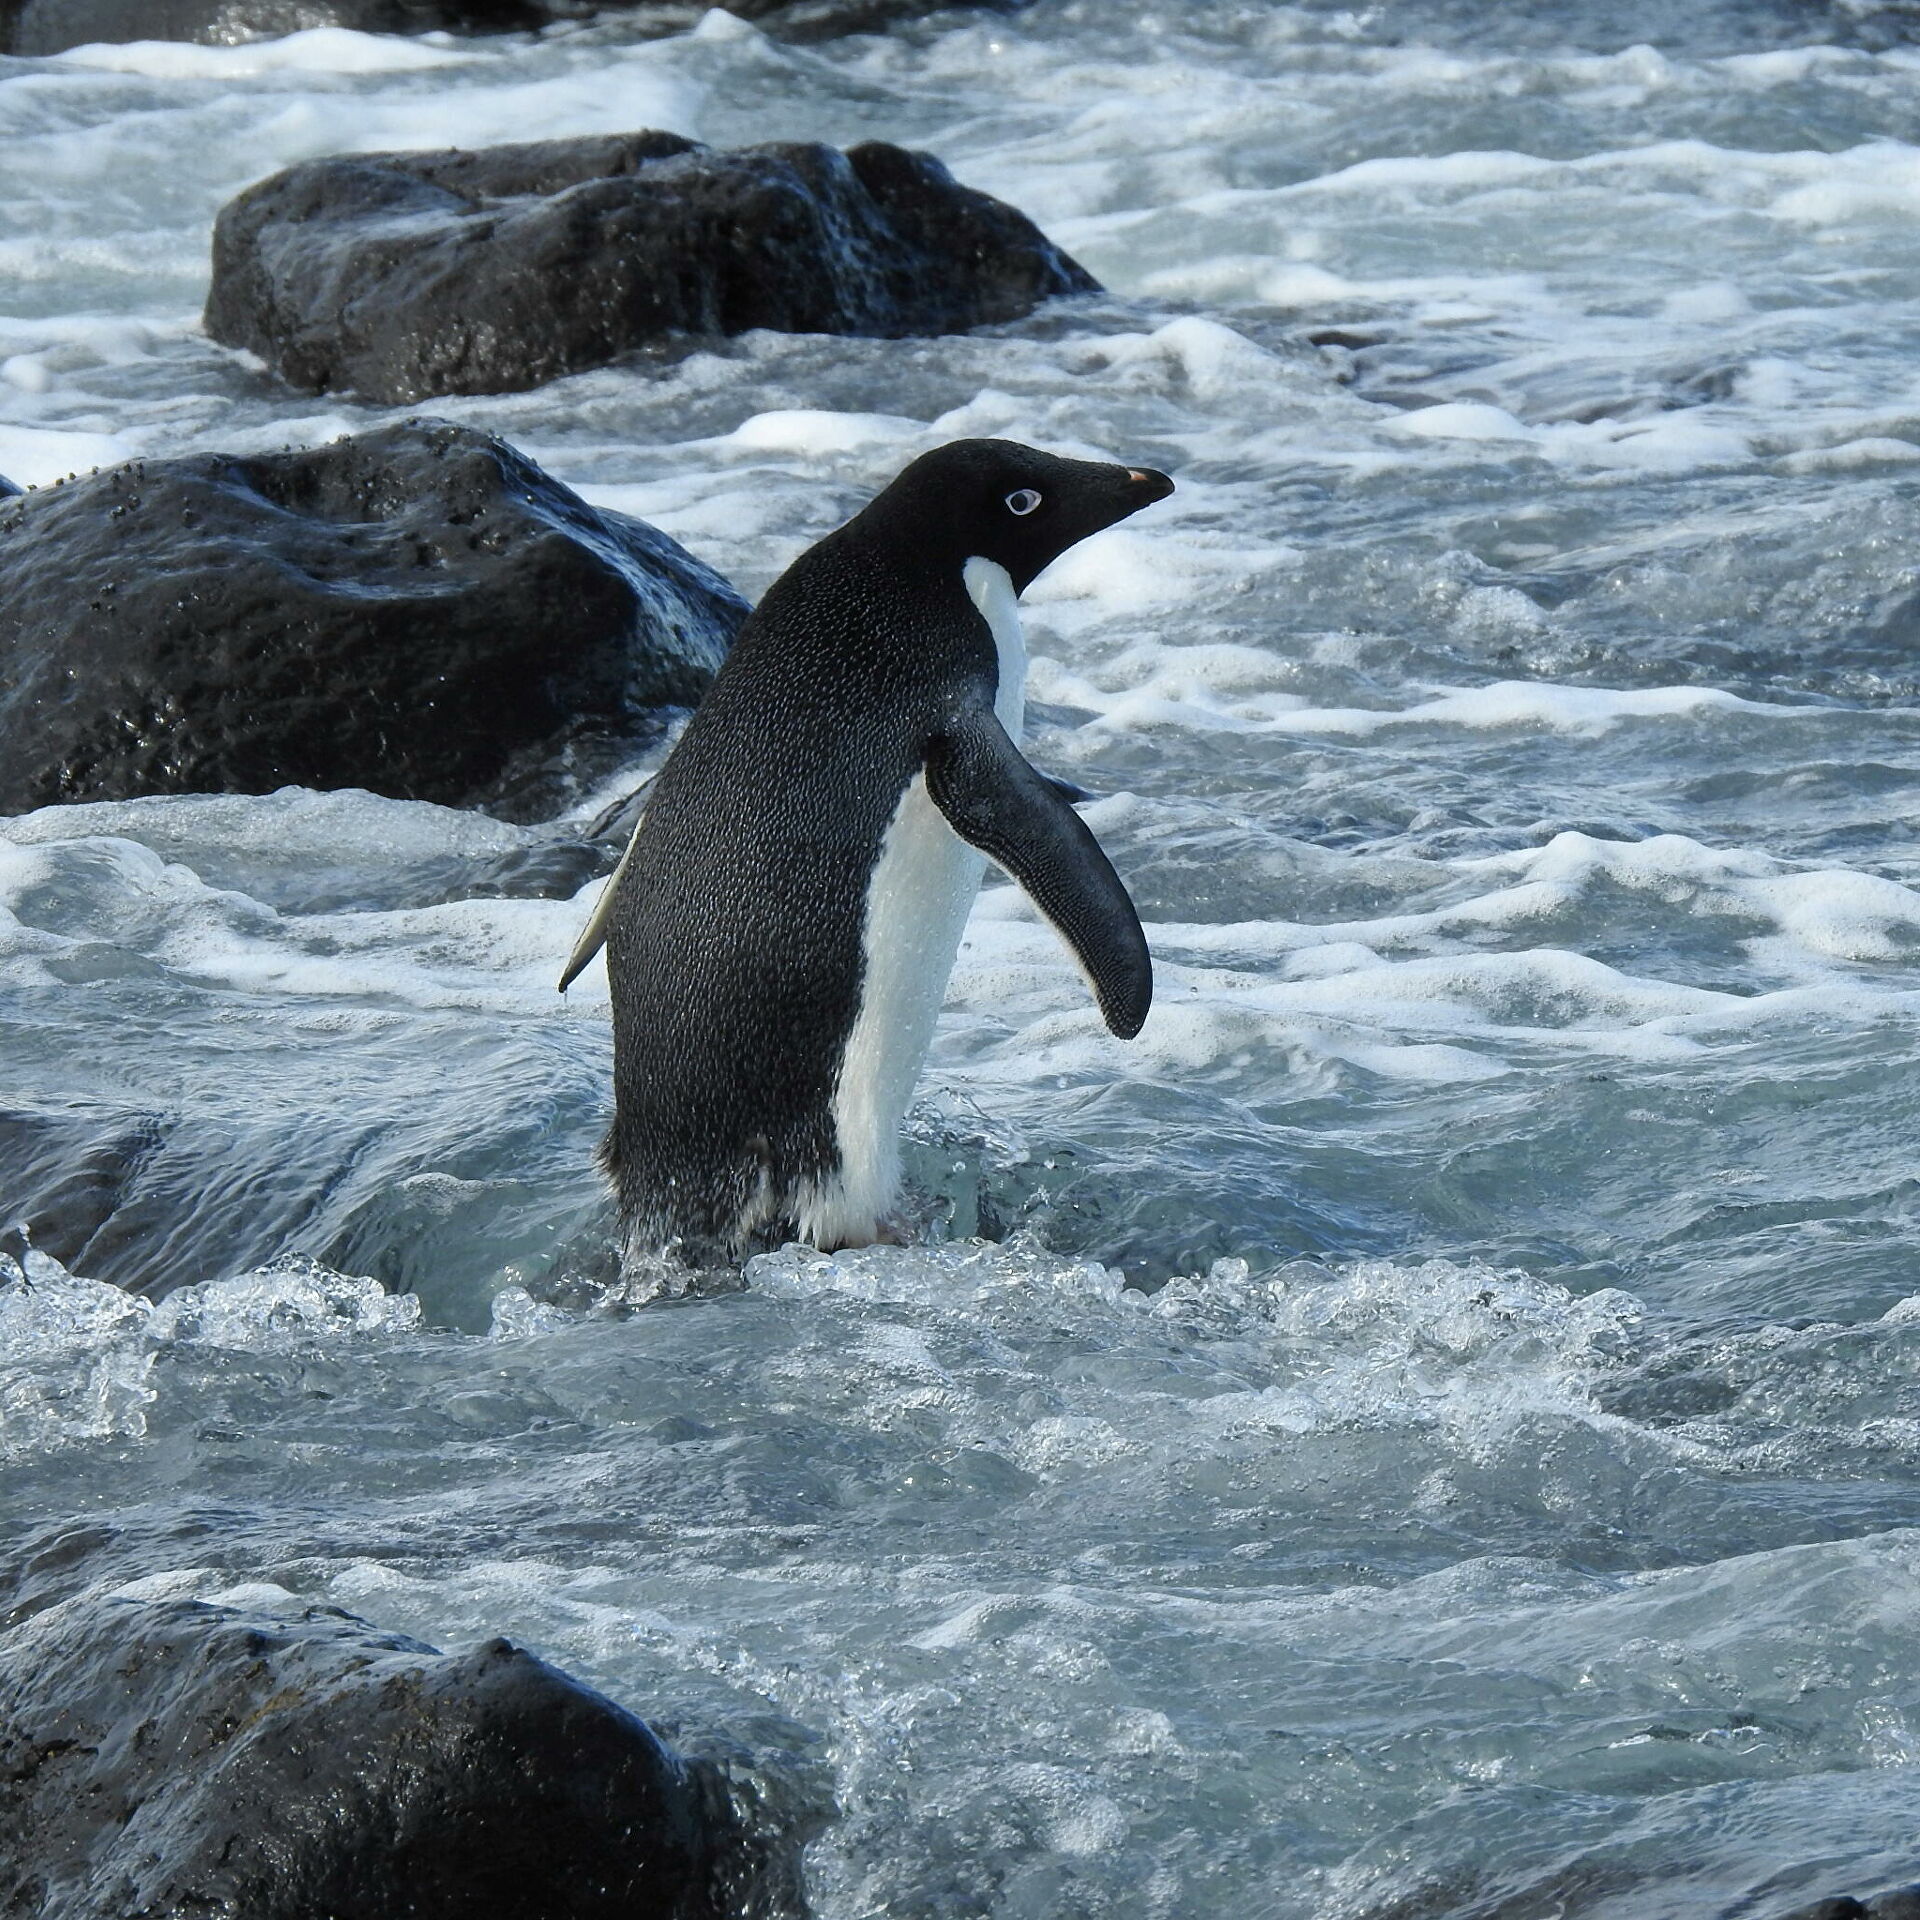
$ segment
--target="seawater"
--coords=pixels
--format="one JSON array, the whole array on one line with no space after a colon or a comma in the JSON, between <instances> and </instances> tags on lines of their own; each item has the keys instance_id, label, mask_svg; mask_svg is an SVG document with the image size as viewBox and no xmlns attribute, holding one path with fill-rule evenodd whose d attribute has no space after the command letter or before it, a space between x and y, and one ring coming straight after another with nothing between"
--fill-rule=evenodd
<instances>
[{"instance_id":1,"label":"seawater","mask_svg":"<svg viewBox=\"0 0 1920 1920\"><path fill-rule=\"evenodd\" d=\"M99 1521L126 1591L338 1605L445 1645L507 1632L730 1762L745 1797L835 1813L809 1857L821 1915L1730 1920L1910 1876L1920 1741L1920 1092L1920 54L1847 13L1727 7L1615 26L1609 10L1043 4L801 50L718 14L673 40L600 27L484 42L314 32L232 49L137 44L0 67L0 472L28 485L131 456L319 442L391 416L293 394L197 332L211 215L239 187L310 154L667 127L708 140L896 138L1028 210L1112 290L969 338L892 343L757 336L433 411L504 434L594 501L651 519L754 593L919 450L972 433L1165 467L1177 496L1066 557L1029 595L1032 756L1104 796L1088 812L1150 924L1160 1000L1137 1043L1107 1037L1058 943L1004 884L982 894L911 1121L911 1170L946 1226L926 1247L756 1259L741 1291L607 1315L568 1279L607 1224L590 1153L610 1101L604 973L551 987L591 901L499 896L479 878L592 817L643 765L541 829L348 792L72 805L0 823L0 1055L14 1168L66 1169L70 1231L0 1271L0 1434L7 1538Z\"/></svg>"}]
</instances>

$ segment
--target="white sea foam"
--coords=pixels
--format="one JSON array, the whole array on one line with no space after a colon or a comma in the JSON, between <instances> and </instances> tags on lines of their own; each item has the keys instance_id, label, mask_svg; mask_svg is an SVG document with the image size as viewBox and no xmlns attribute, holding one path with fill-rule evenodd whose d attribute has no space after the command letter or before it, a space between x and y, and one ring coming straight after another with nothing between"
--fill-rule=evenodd
<instances>
[{"instance_id":1,"label":"white sea foam","mask_svg":"<svg viewBox=\"0 0 1920 1920\"><path fill-rule=\"evenodd\" d=\"M338 27L316 27L272 38L223 47L166 40L87 44L53 57L61 67L140 75L162 80L203 79L234 81L270 74L300 73L368 75L417 72L459 65L474 59L444 35L417 39L366 33Z\"/></svg>"},{"instance_id":2,"label":"white sea foam","mask_svg":"<svg viewBox=\"0 0 1920 1920\"><path fill-rule=\"evenodd\" d=\"M1071 634L1094 618L1154 621L1200 596L1217 597L1241 594L1269 574L1286 570L1300 559L1297 549L1275 542L1255 544L1234 535L1161 526L1149 531L1117 527L1091 537L1050 566L1026 597L1050 628ZM1207 648L1205 657L1214 666L1257 650ZM1144 651L1158 655L1163 649L1151 642ZM1048 681L1030 678L1037 691ZM1056 691L1039 697L1060 698Z\"/></svg>"},{"instance_id":3,"label":"white sea foam","mask_svg":"<svg viewBox=\"0 0 1920 1920\"><path fill-rule=\"evenodd\" d=\"M1817 714L1822 709L1785 702L1758 702L1707 686L1607 689L1547 682L1498 682L1488 686L1424 690L1429 696L1397 709L1314 707L1302 696L1268 688L1292 675L1292 661L1251 647L1174 647L1151 645L1122 651L1091 674L1066 671L1053 659L1035 658L1030 683L1037 698L1091 711L1102 726L1124 731L1160 726L1241 732L1365 737L1393 727L1425 726L1473 729L1528 729L1593 739L1631 721L1695 720L1718 714L1786 719ZM1121 594L1130 595L1131 583L1122 576Z\"/></svg>"},{"instance_id":4,"label":"white sea foam","mask_svg":"<svg viewBox=\"0 0 1920 1920\"><path fill-rule=\"evenodd\" d=\"M1809 447L1784 455L1781 466L1791 474L1843 473L1892 466L1903 466L1920 459L1920 441L1869 434L1859 437L1845 439L1836 444Z\"/></svg>"},{"instance_id":5,"label":"white sea foam","mask_svg":"<svg viewBox=\"0 0 1920 1920\"><path fill-rule=\"evenodd\" d=\"M1674 834L1625 843L1566 832L1540 848L1447 863L1473 890L1415 912L1314 924L1275 920L1149 926L1159 980L1155 1012L1139 1042L1123 1047L1103 1034L1064 960L1011 888L989 892L970 926L953 990L963 1009L1013 1020L1007 1044L945 1070L962 1085L1082 1074L1182 1078L1276 1053L1304 1086L1335 1062L1364 1074L1437 1085L1499 1079L1541 1048L1648 1063L1686 1063L1716 1044L1740 1045L1751 1033L1838 1021L1864 1029L1920 1013L1920 981L1889 990L1835 969L1920 959L1920 893L1891 881L1841 870L1794 872L1750 851L1721 852ZM1639 894L1678 922L1722 927L1728 944L1784 985L1741 994L1626 973L1574 951L1528 944L1533 930L1587 922L1603 886ZM1512 950L1484 951L1492 935Z\"/></svg>"},{"instance_id":6,"label":"white sea foam","mask_svg":"<svg viewBox=\"0 0 1920 1920\"><path fill-rule=\"evenodd\" d=\"M357 857L391 861L437 854L472 856L504 852L524 845L535 836L478 812L387 798L354 788L325 792L287 786L267 795L191 794L63 804L0 820L0 839L20 847L99 838L123 838L152 850L214 848L226 854L249 853L310 865L351 849Z\"/></svg>"},{"instance_id":7,"label":"white sea foam","mask_svg":"<svg viewBox=\"0 0 1920 1920\"><path fill-rule=\"evenodd\" d=\"M1775 958L1792 948L1801 959L1859 961L1905 959L1920 955L1920 893L1887 878L1842 869L1794 872L1752 850L1713 850L1681 835L1661 835L1639 842L1597 841L1584 834L1566 833L1539 849L1462 862L1463 871L1514 876L1516 899L1540 903L1520 908L1523 915L1589 888L1599 876L1701 914L1722 914L1774 926L1778 936L1763 943Z\"/></svg>"},{"instance_id":8,"label":"white sea foam","mask_svg":"<svg viewBox=\"0 0 1920 1920\"><path fill-rule=\"evenodd\" d=\"M0 423L0 474L24 487L37 487L123 461L132 455L133 443L127 435ZM31 381L17 383L31 389Z\"/></svg>"},{"instance_id":9,"label":"white sea foam","mask_svg":"<svg viewBox=\"0 0 1920 1920\"><path fill-rule=\"evenodd\" d=\"M828 455L881 444L893 446L923 434L923 423L883 414L848 414L810 410L788 409L754 415L731 433L712 443L715 450L810 455Z\"/></svg>"},{"instance_id":10,"label":"white sea foam","mask_svg":"<svg viewBox=\"0 0 1920 1920\"><path fill-rule=\"evenodd\" d=\"M454 85L444 92L425 92L413 86L368 94L321 91L289 97L280 112L246 127L240 155L247 177L228 176L234 190L276 168L328 153L474 147L524 140L618 133L649 127L695 135L701 114L702 88L690 78L674 72L644 47L594 63L581 62L537 77L506 78L512 69L497 65L487 77L502 76L490 85ZM195 117L214 118L219 102L199 109Z\"/></svg>"},{"instance_id":11,"label":"white sea foam","mask_svg":"<svg viewBox=\"0 0 1920 1920\"><path fill-rule=\"evenodd\" d=\"M186 981L254 994L340 998L388 997L417 1006L563 1014L567 1005L552 993L553 959L570 945L597 880L579 901L471 899L412 909L308 914L284 913L240 891L210 886L189 868L126 838L63 839L0 848L0 908L33 902L26 925L14 916L11 939L0 929L0 952L43 960L50 953L101 944L138 955ZM583 977L575 999L590 1003L605 992L604 975Z\"/></svg>"}]
</instances>

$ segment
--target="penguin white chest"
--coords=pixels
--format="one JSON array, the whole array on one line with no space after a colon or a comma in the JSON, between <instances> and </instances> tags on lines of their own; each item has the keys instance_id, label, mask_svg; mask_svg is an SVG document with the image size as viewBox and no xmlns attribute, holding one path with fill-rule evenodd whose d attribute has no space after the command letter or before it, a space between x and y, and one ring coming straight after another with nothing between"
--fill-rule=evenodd
<instances>
[{"instance_id":1,"label":"penguin white chest","mask_svg":"<svg viewBox=\"0 0 1920 1920\"><path fill-rule=\"evenodd\" d=\"M837 1177L821 1183L800 1212L801 1237L825 1247L870 1241L893 1206L899 1179L899 1129L932 1036L953 964L984 869L984 857L955 835L928 794L922 773L903 791L869 880L862 931L863 974L859 1007L842 1057L832 1108L841 1164ZM993 633L998 661L996 717L1017 742L1023 729L1026 652L1012 580L999 564L974 557L963 568L965 587Z\"/></svg>"}]
</instances>

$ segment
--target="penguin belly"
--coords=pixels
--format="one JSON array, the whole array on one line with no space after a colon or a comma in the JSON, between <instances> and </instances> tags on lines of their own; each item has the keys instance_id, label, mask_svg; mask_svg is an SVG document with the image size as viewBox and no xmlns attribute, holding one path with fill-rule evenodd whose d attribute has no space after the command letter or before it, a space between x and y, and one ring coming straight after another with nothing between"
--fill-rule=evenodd
<instances>
[{"instance_id":1,"label":"penguin belly","mask_svg":"<svg viewBox=\"0 0 1920 1920\"><path fill-rule=\"evenodd\" d=\"M986 862L953 832L927 793L924 774L910 781L887 828L870 880L863 923L863 968L858 1009L840 1061L831 1110L839 1157L839 1169L803 1195L796 1222L801 1239L825 1248L872 1242L895 1203L900 1174L899 1135Z\"/></svg>"},{"instance_id":2,"label":"penguin belly","mask_svg":"<svg viewBox=\"0 0 1920 1920\"><path fill-rule=\"evenodd\" d=\"M900 1176L899 1136L986 864L984 857L956 835L929 796L923 771L907 785L886 830L869 883L863 921L861 990L858 1009L842 1055L831 1108L840 1161L836 1174L814 1184L800 1201L796 1223L801 1239L825 1248L872 1242L895 1204ZM968 561L962 574L970 597L992 630L997 658L996 714L1016 742L1023 728L1026 651L1011 579L999 565L977 557Z\"/></svg>"}]
</instances>

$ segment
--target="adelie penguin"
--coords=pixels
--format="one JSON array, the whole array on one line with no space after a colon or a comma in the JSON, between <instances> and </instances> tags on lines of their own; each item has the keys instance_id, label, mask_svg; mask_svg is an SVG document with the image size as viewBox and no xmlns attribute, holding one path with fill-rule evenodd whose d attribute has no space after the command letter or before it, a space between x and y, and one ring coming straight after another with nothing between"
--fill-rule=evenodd
<instances>
[{"instance_id":1,"label":"adelie penguin","mask_svg":"<svg viewBox=\"0 0 1920 1920\"><path fill-rule=\"evenodd\" d=\"M1063 551L1173 491L1163 473L1060 458L1010 442L969 439L918 458L859 514L803 555L766 593L649 792L641 826L569 968L569 981L605 934L612 1002L617 1112L601 1153L616 1190L629 1260L671 1251L692 1266L720 1265L787 1236L828 1249L871 1242L884 1232L900 1181L898 1135L987 857L1010 872L1074 952L1113 1033L1138 1033L1151 1003L1150 955L1130 897L1063 787L1037 772L1020 753L1026 662L1016 596Z\"/></svg>"}]
</instances>

